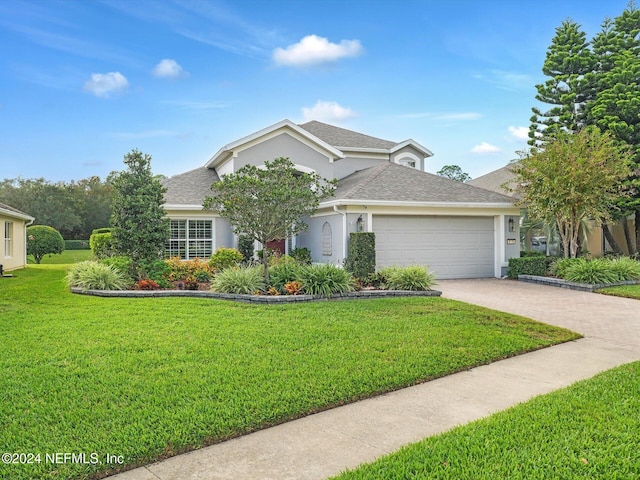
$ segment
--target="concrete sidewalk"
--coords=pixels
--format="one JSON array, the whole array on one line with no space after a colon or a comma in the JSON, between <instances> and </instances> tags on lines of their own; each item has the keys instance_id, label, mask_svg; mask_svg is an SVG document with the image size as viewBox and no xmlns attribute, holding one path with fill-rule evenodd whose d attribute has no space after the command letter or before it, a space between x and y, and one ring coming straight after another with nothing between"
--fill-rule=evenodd
<instances>
[{"instance_id":1,"label":"concrete sidewalk","mask_svg":"<svg viewBox=\"0 0 640 480\"><path fill-rule=\"evenodd\" d=\"M440 282L443 296L518 314L577 331L585 335L584 339L530 353L310 416L111 477L120 480L288 479L323 479L396 450L404 445L486 416L541 394L547 393L621 364L640 359L640 301L503 280L456 280Z\"/></svg>"}]
</instances>

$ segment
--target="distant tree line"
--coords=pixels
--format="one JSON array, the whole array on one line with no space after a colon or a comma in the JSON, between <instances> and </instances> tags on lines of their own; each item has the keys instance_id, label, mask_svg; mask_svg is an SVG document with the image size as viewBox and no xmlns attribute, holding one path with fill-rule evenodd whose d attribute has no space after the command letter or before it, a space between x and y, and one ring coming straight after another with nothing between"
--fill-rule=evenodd
<instances>
[{"instance_id":1,"label":"distant tree line","mask_svg":"<svg viewBox=\"0 0 640 480\"><path fill-rule=\"evenodd\" d=\"M113 194L112 175L103 181L97 175L82 180L66 182L51 182L43 178L31 179L16 178L10 179L5 179L0 182L0 202L8 205L35 217L34 224L51 226L60 232L65 239L88 239L93 229L109 226Z\"/></svg>"}]
</instances>

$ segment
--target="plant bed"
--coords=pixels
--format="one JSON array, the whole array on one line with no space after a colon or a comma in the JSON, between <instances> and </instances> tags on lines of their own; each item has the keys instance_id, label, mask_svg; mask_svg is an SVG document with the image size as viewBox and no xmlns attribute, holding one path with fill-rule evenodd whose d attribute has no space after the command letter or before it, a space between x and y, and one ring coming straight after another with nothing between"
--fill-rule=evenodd
<instances>
[{"instance_id":1,"label":"plant bed","mask_svg":"<svg viewBox=\"0 0 640 480\"><path fill-rule=\"evenodd\" d=\"M437 290L419 291L393 290L369 290L332 295L328 297L317 295L247 295L212 292L205 289L189 290L93 290L71 287L71 293L103 297L145 298L152 297L188 297L207 298L238 301L242 302L267 304L335 300L358 299L393 297L430 296L441 296L442 292Z\"/></svg>"},{"instance_id":2,"label":"plant bed","mask_svg":"<svg viewBox=\"0 0 640 480\"><path fill-rule=\"evenodd\" d=\"M605 288L614 286L631 285L635 285L640 284L640 281L624 281L605 284L590 284L571 282L560 278L543 276L527 275L518 275L518 280L529 283L533 283L564 288L581 291L592 292Z\"/></svg>"}]
</instances>

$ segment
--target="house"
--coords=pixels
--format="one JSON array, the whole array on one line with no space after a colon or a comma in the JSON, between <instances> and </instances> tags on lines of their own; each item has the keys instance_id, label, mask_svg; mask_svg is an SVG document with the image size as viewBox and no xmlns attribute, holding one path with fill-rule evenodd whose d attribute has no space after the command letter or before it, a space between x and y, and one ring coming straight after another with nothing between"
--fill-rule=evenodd
<instances>
[{"instance_id":1,"label":"house","mask_svg":"<svg viewBox=\"0 0 640 480\"><path fill-rule=\"evenodd\" d=\"M493 171L469 181L468 184L491 191L512 196L516 199L518 198L517 193L505 190L503 186L506 185L511 188L515 187L515 176L510 169L511 163L501 168ZM583 250L588 252L594 256L600 256L608 252L613 250L605 237L602 225L598 222L592 220L588 222L584 239ZM608 225L609 230L615 241L625 254L629 254L623 226L622 220L619 221ZM537 249L532 244L534 232L528 232L523 248L528 250ZM633 232L635 223L633 215L626 219L629 232ZM550 252L560 254L559 245L555 252Z\"/></svg>"},{"instance_id":2,"label":"house","mask_svg":"<svg viewBox=\"0 0 640 480\"><path fill-rule=\"evenodd\" d=\"M308 247L315 262L342 263L347 255L349 234L358 231L374 232L376 236L376 266L426 264L441 278L498 277L504 275L509 258L519 256L519 211L510 197L427 173L423 170L432 152L412 139L399 142L389 141L315 121L298 125L287 119L221 147L202 167L166 179L165 209L171 223L171 238L167 245L167 255L185 258L206 257L219 247L238 245L227 221L201 208L213 182L247 164L259 166L277 157L288 157L300 171L317 173L325 178L339 179L335 196L322 202L313 217L308 219L309 230L282 243L281 248L286 251L296 247Z\"/></svg>"},{"instance_id":3,"label":"house","mask_svg":"<svg viewBox=\"0 0 640 480\"><path fill-rule=\"evenodd\" d=\"M22 212L7 205L0 203L0 224L4 235L2 243L0 243L0 265L2 271L9 271L22 268L27 264L26 227L32 223L35 219L29 215Z\"/></svg>"}]
</instances>

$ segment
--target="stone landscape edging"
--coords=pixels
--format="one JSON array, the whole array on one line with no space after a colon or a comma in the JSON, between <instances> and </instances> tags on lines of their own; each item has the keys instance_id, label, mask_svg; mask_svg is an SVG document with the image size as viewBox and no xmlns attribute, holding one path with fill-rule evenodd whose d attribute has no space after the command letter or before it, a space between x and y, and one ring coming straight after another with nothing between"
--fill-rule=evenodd
<instances>
[{"instance_id":1,"label":"stone landscape edging","mask_svg":"<svg viewBox=\"0 0 640 480\"><path fill-rule=\"evenodd\" d=\"M633 285L640 284L638 281L625 281L606 284L585 284L573 282L558 278L530 275L518 275L518 280L526 282L576 290L580 291L593 292L597 290L609 287L625 285Z\"/></svg>"},{"instance_id":2,"label":"stone landscape edging","mask_svg":"<svg viewBox=\"0 0 640 480\"><path fill-rule=\"evenodd\" d=\"M335 294L328 297L313 295L255 295L233 294L192 290L87 290L76 287L71 287L71 293L102 297L137 298L187 297L220 299L251 303L270 304L300 302L358 299L394 297L429 296L441 296L442 292L437 290L421 291L391 290L373 290Z\"/></svg>"}]
</instances>

